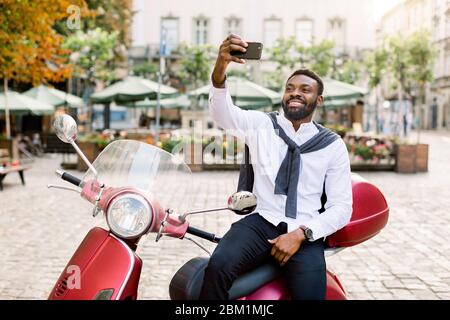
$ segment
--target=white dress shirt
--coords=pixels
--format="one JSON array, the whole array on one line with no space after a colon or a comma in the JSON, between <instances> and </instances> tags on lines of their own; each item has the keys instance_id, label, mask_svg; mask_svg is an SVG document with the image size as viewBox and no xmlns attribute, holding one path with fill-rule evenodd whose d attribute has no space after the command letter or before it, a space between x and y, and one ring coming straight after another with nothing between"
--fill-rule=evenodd
<instances>
[{"instance_id":1,"label":"white dress shirt","mask_svg":"<svg viewBox=\"0 0 450 320\"><path fill-rule=\"evenodd\" d=\"M315 152L303 154L298 186L297 201L297 215L296 219L285 217L285 205L287 196L274 194L276 177L281 164L287 154L287 145L276 133L268 115L259 111L249 111L243 110L233 104L228 88L216 88L211 85L209 100L209 106L212 117L226 132L243 140L248 145L255 178L253 192L257 198L257 206L255 211L275 226L283 221L288 224L288 233L304 225L313 231L313 241L334 233L346 225L350 221L352 210L352 190L349 158L346 146L342 139L338 139L325 148ZM278 115L276 120L290 138L300 146L316 134L318 130L312 122L304 123L296 132L291 122L282 115ZM324 179L327 198L325 207L326 211L319 215Z\"/></svg>"}]
</instances>

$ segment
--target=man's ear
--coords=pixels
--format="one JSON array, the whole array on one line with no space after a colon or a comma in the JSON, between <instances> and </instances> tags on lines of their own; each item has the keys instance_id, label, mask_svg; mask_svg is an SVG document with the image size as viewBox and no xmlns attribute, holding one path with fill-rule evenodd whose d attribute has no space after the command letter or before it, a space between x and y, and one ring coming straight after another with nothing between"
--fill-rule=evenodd
<instances>
[{"instance_id":1,"label":"man's ear","mask_svg":"<svg viewBox=\"0 0 450 320\"><path fill-rule=\"evenodd\" d=\"M323 104L324 99L322 95L320 95L319 97L318 95L317 102L317 107L321 107Z\"/></svg>"}]
</instances>

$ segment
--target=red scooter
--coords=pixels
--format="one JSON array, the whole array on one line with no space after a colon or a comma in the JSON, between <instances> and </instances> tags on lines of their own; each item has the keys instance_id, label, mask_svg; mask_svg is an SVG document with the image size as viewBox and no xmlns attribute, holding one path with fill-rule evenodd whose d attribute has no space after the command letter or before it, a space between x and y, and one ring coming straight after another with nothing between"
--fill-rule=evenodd
<instances>
[{"instance_id":1,"label":"red scooter","mask_svg":"<svg viewBox=\"0 0 450 320\"><path fill-rule=\"evenodd\" d=\"M94 205L93 216L101 213L105 216L109 230L98 227L93 228L86 236L63 271L50 294L49 299L60 300L94 299L101 300L136 300L142 265L142 261L136 253L139 240L146 234L156 233L156 242L164 235L181 239L189 239L204 249L200 244L185 235L190 234L216 243L221 240L213 234L190 226L186 219L189 215L222 210L230 210L242 215L251 213L256 208L256 197L250 192L238 192L229 197L227 207L195 211L183 211L179 214L168 208L173 194L184 195L182 188L190 188L192 180L189 168L181 159L154 146L131 140L118 140L110 143L91 165L76 144L77 126L72 117L65 115L56 118L54 124L56 133L62 141L72 144L89 169L82 179L57 169L57 175L76 187L50 185L48 187L74 191ZM348 225L326 239L326 255L330 255L360 243L374 236L387 224L389 208L380 190L357 175L353 175L353 211L351 220ZM284 300L290 298L278 266L274 263L261 266L239 277L229 291L231 299L248 300ZM197 257L184 264L175 274L170 284L169 291L171 299L197 300L208 259ZM347 299L345 289L334 273L327 271L327 299L334 300Z\"/></svg>"}]
</instances>

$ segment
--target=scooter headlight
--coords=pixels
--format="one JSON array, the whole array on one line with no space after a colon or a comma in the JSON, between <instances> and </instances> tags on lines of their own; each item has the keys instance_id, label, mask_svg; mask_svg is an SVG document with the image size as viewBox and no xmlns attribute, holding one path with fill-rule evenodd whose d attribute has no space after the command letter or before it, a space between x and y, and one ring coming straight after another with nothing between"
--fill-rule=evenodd
<instances>
[{"instance_id":1,"label":"scooter headlight","mask_svg":"<svg viewBox=\"0 0 450 320\"><path fill-rule=\"evenodd\" d=\"M136 238L140 236L146 232L150 226L152 221L152 210L149 204L142 196L135 194L125 194L114 199L107 210L107 222L112 232L119 237L127 239Z\"/></svg>"}]
</instances>

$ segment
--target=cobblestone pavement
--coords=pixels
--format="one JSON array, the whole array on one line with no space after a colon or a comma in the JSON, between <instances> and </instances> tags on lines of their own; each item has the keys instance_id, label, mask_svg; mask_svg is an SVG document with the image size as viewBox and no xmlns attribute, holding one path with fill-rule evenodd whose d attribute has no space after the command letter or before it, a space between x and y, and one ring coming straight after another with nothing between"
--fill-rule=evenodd
<instances>
[{"instance_id":1,"label":"cobblestone pavement","mask_svg":"<svg viewBox=\"0 0 450 320\"><path fill-rule=\"evenodd\" d=\"M377 236L358 246L346 250L328 259L328 266L337 273L347 290L350 299L450 299L450 244L447 240L450 236L450 192L450 133L423 133L421 141L430 144L429 173L407 175L390 172L365 172L359 173L377 185L385 194L391 209L390 219L386 228ZM18 175L10 174L4 180L4 191L0 193L0 299L46 299L60 273L87 232L92 226L104 224L100 216L94 219L90 216L91 206L74 193L45 188L47 183L61 183L53 173L63 158L59 155L50 155L36 161L31 169L25 173L26 187L21 185ZM150 235L139 247L138 252L144 262L139 291L140 299L168 299L168 285L172 276L183 263L198 255L206 256L205 252L190 242L165 238L156 244L154 235ZM200 208L222 206L235 188L237 180L237 172L203 172L194 174L193 208ZM222 235L239 216L226 213L210 213L191 217L191 224ZM212 250L214 245L200 240L205 247Z\"/></svg>"}]
</instances>

